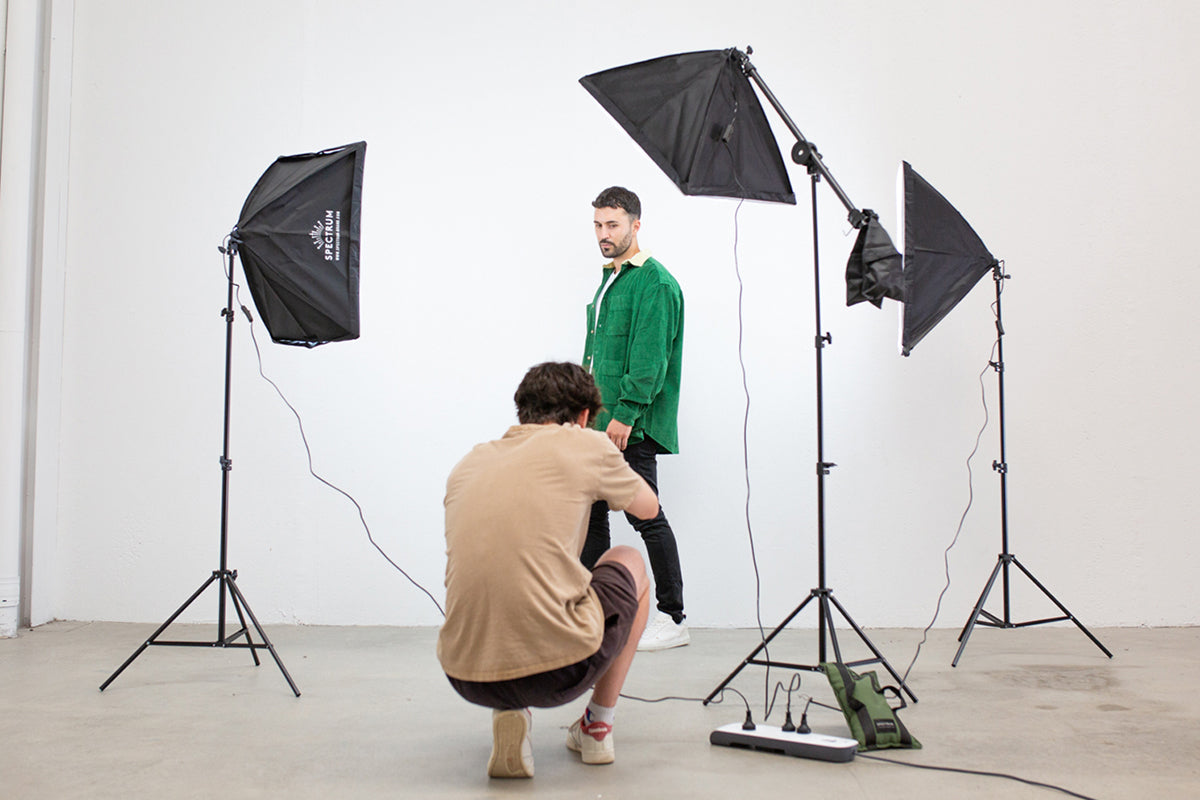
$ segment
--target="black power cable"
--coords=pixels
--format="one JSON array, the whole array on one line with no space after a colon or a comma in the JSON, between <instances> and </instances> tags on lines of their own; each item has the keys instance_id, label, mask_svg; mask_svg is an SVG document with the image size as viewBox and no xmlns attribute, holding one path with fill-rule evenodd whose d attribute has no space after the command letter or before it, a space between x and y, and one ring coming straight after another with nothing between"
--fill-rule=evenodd
<instances>
[{"instance_id":1,"label":"black power cable","mask_svg":"<svg viewBox=\"0 0 1200 800\"><path fill-rule=\"evenodd\" d=\"M906 681L919 656L922 647L927 640L928 633L934 625L940 613L942 601L951 584L949 561L950 552L958 542L966 518L973 505L974 498L972 461L978 451L982 436L989 424L990 418L986 396L986 389L983 384L983 377L991 366L988 366L980 373L979 378L984 416L984 421L978 432L973 448L967 458L966 463L968 478L968 500L951 541L943 553L945 583L937 598L934 612L930 621L923 630L921 639L916 648L913 658L901 679ZM993 356L995 350L993 345Z\"/></svg>"},{"instance_id":2,"label":"black power cable","mask_svg":"<svg viewBox=\"0 0 1200 800\"><path fill-rule=\"evenodd\" d=\"M920 769L999 778L1016 781L1027 785L1054 790L1082 800L1095 800L1095 798L1072 791L1056 785L1023 778L1005 773L912 763L860 753L858 757L881 762Z\"/></svg>"},{"instance_id":3,"label":"black power cable","mask_svg":"<svg viewBox=\"0 0 1200 800\"><path fill-rule=\"evenodd\" d=\"M741 274L738 248L740 232L739 225L739 214L744 202L744 197L738 199L733 215L733 260L735 276L738 284L737 311L738 334L737 351L745 401L742 430L743 464L746 491L744 512L747 536L755 580L755 609L757 626L768 665L764 671L764 698L765 710L764 719L769 716L773 700L768 700L770 689L770 651L762 619L761 602L762 579L758 564L751 517L751 486L749 464L749 441L748 436L751 402L747 371L744 358L744 282ZM729 141L739 109L736 93L730 93L733 115L720 140L729 156L733 178L744 196L745 190L736 168L736 160L729 145Z\"/></svg>"},{"instance_id":4,"label":"black power cable","mask_svg":"<svg viewBox=\"0 0 1200 800\"><path fill-rule=\"evenodd\" d=\"M313 466L312 452L305 433L301 416L276 383L264 373L262 354L255 334L254 320L249 310L242 302L240 296L241 285L234 282L238 304L248 320L250 333L257 359L259 374L275 391L283 402L295 417L306 453L308 470L315 479L348 499L356 508L360 521L369 541L386 561L414 586L426 595L444 617L445 611L432 593L412 577L391 558L375 540L367 522L362 507L354 497L316 472ZM232 280L231 275L222 261L226 276Z\"/></svg>"},{"instance_id":5,"label":"black power cable","mask_svg":"<svg viewBox=\"0 0 1200 800\"><path fill-rule=\"evenodd\" d=\"M1054 784L1036 781L1007 773L914 763L858 752L856 757L890 764L932 771L956 773L1009 780L1036 787L1053 790L1083 800L1097 800L1090 796L1075 792ZM622 693L620 697L628 700L652 704L670 701L678 701L704 703L704 698L677 696L666 696L655 698L645 698ZM799 729L794 726L789 728L787 721L781 730L805 733L806 712L809 705L814 705L841 713L841 708L816 701L810 696L805 704ZM747 725L753 725L750 716L750 706L746 697L737 689L727 686L721 690L716 699L711 701L712 706L722 704L726 692L732 692L741 699L746 709ZM791 702L792 686L784 687L783 683L777 683L775 695L782 689L787 693L788 705L787 720L791 720L790 708ZM776 701L772 695L771 706Z\"/></svg>"},{"instance_id":6,"label":"black power cable","mask_svg":"<svg viewBox=\"0 0 1200 800\"><path fill-rule=\"evenodd\" d=\"M978 451L982 436L990 423L990 416L987 400L987 391L983 379L985 374L994 367L996 354L1000 342L999 333L992 345L987 364L977 377L980 387L981 404L984 412L984 420L977 434L973 448L965 461L968 478L968 499L951 542L944 550L943 557L945 576L945 584L938 596L933 616L922 632L922 637L916 648L913 658L905 672L902 680L906 681L919 656L921 649L940 613L942 601L951 584L949 561L949 554L958 542L967 515L972 507L974 498L972 461ZM998 306L996 300L990 305L999 324ZM998 291L1004 291L1002 285Z\"/></svg>"}]
</instances>

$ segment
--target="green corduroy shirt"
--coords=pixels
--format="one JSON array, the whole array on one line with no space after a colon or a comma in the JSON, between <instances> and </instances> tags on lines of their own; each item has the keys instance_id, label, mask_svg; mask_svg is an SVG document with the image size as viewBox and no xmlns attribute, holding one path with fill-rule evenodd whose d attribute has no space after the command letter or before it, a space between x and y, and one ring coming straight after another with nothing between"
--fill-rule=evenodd
<instances>
[{"instance_id":1,"label":"green corduroy shirt","mask_svg":"<svg viewBox=\"0 0 1200 800\"><path fill-rule=\"evenodd\" d=\"M604 296L597 314L596 302L614 268L612 263L605 265L601 282L592 301L587 307L587 329L583 365L595 378L605 407L594 421L594 428L604 431L612 417L632 427L629 443L636 443L649 436L666 453L678 453L677 417L680 387L684 318L684 303L680 287L671 274L644 250L623 264Z\"/></svg>"}]
</instances>

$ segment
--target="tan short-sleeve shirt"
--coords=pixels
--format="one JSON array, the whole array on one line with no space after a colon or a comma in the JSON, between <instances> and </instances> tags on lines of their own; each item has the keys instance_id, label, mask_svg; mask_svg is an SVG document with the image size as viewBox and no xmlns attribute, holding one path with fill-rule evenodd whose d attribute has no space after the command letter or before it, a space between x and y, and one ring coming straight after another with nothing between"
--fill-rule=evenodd
<instances>
[{"instance_id":1,"label":"tan short-sleeve shirt","mask_svg":"<svg viewBox=\"0 0 1200 800\"><path fill-rule=\"evenodd\" d=\"M514 425L501 439L478 445L454 467L448 479L445 499L446 571L446 618L439 634L438 656L447 675L463 680L488 682L523 677L576 663L599 649L604 623L598 599L589 586L591 574L580 562L592 503L603 498L615 510L625 509L634 499L642 483L604 433L571 425Z\"/></svg>"}]
</instances>

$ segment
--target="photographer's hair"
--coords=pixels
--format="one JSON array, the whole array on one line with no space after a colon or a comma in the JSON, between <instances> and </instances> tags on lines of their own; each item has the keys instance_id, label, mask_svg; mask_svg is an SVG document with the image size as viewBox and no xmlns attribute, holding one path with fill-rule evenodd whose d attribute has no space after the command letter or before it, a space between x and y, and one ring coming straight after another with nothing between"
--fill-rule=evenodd
<instances>
[{"instance_id":1,"label":"photographer's hair","mask_svg":"<svg viewBox=\"0 0 1200 800\"><path fill-rule=\"evenodd\" d=\"M641 219L641 204L637 195L624 187L614 186L602 191L592 203L594 208L618 208L626 211L633 220Z\"/></svg>"},{"instance_id":2,"label":"photographer's hair","mask_svg":"<svg viewBox=\"0 0 1200 800\"><path fill-rule=\"evenodd\" d=\"M589 424L601 408L601 395L591 375L577 364L566 362L546 362L533 367L525 375L514 395L519 423L524 424L557 424L575 422L582 411L587 410Z\"/></svg>"}]
</instances>

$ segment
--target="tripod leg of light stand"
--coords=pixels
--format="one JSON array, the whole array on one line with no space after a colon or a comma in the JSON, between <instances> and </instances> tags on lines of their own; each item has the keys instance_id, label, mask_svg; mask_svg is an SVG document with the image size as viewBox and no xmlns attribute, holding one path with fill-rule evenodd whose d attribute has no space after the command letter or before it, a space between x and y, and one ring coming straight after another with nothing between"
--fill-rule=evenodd
<instances>
[{"instance_id":1,"label":"tripod leg of light stand","mask_svg":"<svg viewBox=\"0 0 1200 800\"><path fill-rule=\"evenodd\" d=\"M832 590L825 589L820 591L819 606L819 613L825 624L819 627L819 636L826 632L834 653L835 662L839 663L843 662L834 624L830 603L832 596ZM819 660L827 660L824 648L824 642L819 642Z\"/></svg>"},{"instance_id":2,"label":"tripod leg of light stand","mask_svg":"<svg viewBox=\"0 0 1200 800\"><path fill-rule=\"evenodd\" d=\"M231 643L241 636L245 636L255 666L260 666L261 662L257 655L257 650L249 633L242 607L232 587L236 572L226 574L223 579L223 592L226 588L227 582L230 599L239 620L240 630L227 638L226 642Z\"/></svg>"},{"instance_id":3,"label":"tripod leg of light stand","mask_svg":"<svg viewBox=\"0 0 1200 800\"><path fill-rule=\"evenodd\" d=\"M901 689L916 703L918 699L902 678L868 637L865 633L855 622L844 608L830 592L828 599L837 609L843 618L851 627L863 643L867 646L874 656L874 659L857 663L878 663L883 666L898 684ZM840 654L837 650L836 638L832 634L833 628L831 619L830 622L831 637L833 642L838 663L843 663Z\"/></svg>"},{"instance_id":4,"label":"tripod leg of light stand","mask_svg":"<svg viewBox=\"0 0 1200 800\"><path fill-rule=\"evenodd\" d=\"M960 645L952 662L952 667L956 666L964 650L975 625L983 611L983 607L997 578L1004 563L1004 555L1001 554L970 616L958 638Z\"/></svg>"},{"instance_id":5,"label":"tripod leg of light stand","mask_svg":"<svg viewBox=\"0 0 1200 800\"><path fill-rule=\"evenodd\" d=\"M811 601L818 596L817 590L814 589L807 598L786 617L771 633L764 637L760 643L743 660L704 700L702 704L707 705L747 666L755 662L754 660L759 653L766 649L769 644L807 605Z\"/></svg>"},{"instance_id":6,"label":"tripod leg of light stand","mask_svg":"<svg viewBox=\"0 0 1200 800\"><path fill-rule=\"evenodd\" d=\"M996 565L972 613L959 637L960 645L952 662L952 667L956 666L966 646L975 625L981 624L993 627L1006 628L1026 627L1059 621L1071 621L1108 657L1113 658L1112 654L1065 606L1012 555L1008 553L1002 553L999 557ZM1015 564L1028 579L1062 612L1063 616L1018 623L1013 623L1007 618L1000 620L982 609L1002 568L1010 563ZM986 617L989 621L979 622L980 615ZM1008 600L1006 588L1006 610Z\"/></svg>"},{"instance_id":7,"label":"tripod leg of light stand","mask_svg":"<svg viewBox=\"0 0 1200 800\"><path fill-rule=\"evenodd\" d=\"M258 634L269 651L291 689L297 698L301 694L275 650L271 642L238 588L234 580L230 579L228 583L231 593L235 598L235 605L239 604L250 618Z\"/></svg>"},{"instance_id":8,"label":"tripod leg of light stand","mask_svg":"<svg viewBox=\"0 0 1200 800\"><path fill-rule=\"evenodd\" d=\"M1029 579L1048 598L1061 610L1065 617L1076 625L1107 657L1112 658L1112 653L1077 619L1073 615L1070 611L1017 560L1015 556L1011 556L1011 560Z\"/></svg>"},{"instance_id":9,"label":"tripod leg of light stand","mask_svg":"<svg viewBox=\"0 0 1200 800\"><path fill-rule=\"evenodd\" d=\"M811 589L809 596L757 645L745 659L703 701L704 706L708 704L748 665L755 665L821 672L820 665L805 665L756 659L759 653L815 598L818 602L818 613L833 649L835 661L850 666L878 663L884 667L914 703L919 700L879 650L850 616L843 606L832 596L832 589ZM871 652L875 658L852 662L843 662L832 613L834 607ZM823 638L819 645L820 660L825 658L825 642Z\"/></svg>"},{"instance_id":10,"label":"tripod leg of light stand","mask_svg":"<svg viewBox=\"0 0 1200 800\"><path fill-rule=\"evenodd\" d=\"M99 690L102 691L109 685L143 652L150 646L156 643L157 638L209 587L219 576L219 572L214 572L158 629L156 629L153 633L131 656L100 685Z\"/></svg>"}]
</instances>

